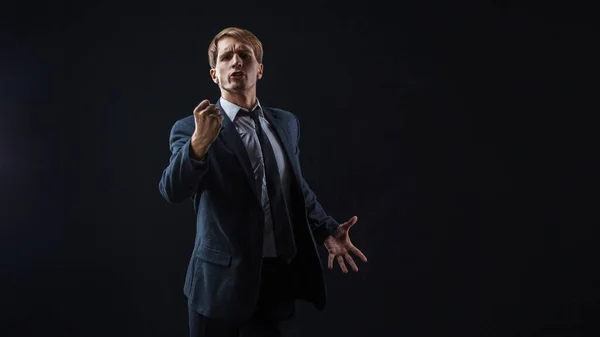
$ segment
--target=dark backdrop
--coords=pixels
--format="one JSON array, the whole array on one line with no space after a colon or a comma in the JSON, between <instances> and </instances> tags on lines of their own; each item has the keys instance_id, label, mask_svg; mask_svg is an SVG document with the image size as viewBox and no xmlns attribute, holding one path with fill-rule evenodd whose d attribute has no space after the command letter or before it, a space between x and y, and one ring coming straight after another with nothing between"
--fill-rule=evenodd
<instances>
[{"instance_id":1,"label":"dark backdrop","mask_svg":"<svg viewBox=\"0 0 600 337\"><path fill-rule=\"evenodd\" d=\"M330 305L324 313L302 303L293 327L296 336L589 336L599 335L600 289L597 259L597 195L595 127L597 80L593 16L583 9L528 3L493 5L479 1L453 3L413 1L397 3L299 3L276 6L258 3L153 1L132 3L84 2L25 2L2 4L0 103L1 274L2 336L187 336L187 311L182 291L185 269L193 246L194 216L190 202L170 206L160 197L157 186L169 158L168 135L174 121L188 115L202 99L218 100L218 88L209 80L206 50L212 36L228 25L251 29L265 44L265 75L257 87L261 103L295 112L300 117L302 161L305 176L327 211L340 221L360 216L350 236L369 258L358 274L343 275L338 269L327 272Z\"/></svg>"}]
</instances>

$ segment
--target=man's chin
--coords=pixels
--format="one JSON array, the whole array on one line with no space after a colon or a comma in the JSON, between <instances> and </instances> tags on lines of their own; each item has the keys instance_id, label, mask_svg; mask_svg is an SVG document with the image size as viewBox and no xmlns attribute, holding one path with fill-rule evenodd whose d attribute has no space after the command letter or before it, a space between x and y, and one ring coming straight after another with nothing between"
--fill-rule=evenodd
<instances>
[{"instance_id":1,"label":"man's chin","mask_svg":"<svg viewBox=\"0 0 600 337\"><path fill-rule=\"evenodd\" d=\"M227 91L235 93L242 93L248 90L250 88L248 88L242 84L238 84L240 85L231 85L225 88L223 88Z\"/></svg>"}]
</instances>

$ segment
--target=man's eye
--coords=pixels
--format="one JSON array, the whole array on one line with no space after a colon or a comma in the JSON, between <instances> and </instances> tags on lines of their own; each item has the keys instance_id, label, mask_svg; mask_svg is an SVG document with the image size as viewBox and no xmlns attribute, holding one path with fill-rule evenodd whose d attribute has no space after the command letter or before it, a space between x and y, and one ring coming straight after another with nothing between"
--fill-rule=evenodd
<instances>
[{"instance_id":1,"label":"man's eye","mask_svg":"<svg viewBox=\"0 0 600 337\"><path fill-rule=\"evenodd\" d=\"M245 59L249 58L249 54L245 53L244 53L240 55L242 56L241 57Z\"/></svg>"}]
</instances>

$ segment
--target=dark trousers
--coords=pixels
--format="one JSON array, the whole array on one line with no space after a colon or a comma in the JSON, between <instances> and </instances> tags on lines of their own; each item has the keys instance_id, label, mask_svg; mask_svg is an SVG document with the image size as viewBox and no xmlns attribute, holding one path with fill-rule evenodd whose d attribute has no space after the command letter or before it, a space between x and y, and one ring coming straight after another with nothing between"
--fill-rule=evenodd
<instances>
[{"instance_id":1,"label":"dark trousers","mask_svg":"<svg viewBox=\"0 0 600 337\"><path fill-rule=\"evenodd\" d=\"M256 310L252 317L247 321L240 324L235 324L219 319L205 317L189 307L189 319L190 337L281 337L280 322L293 317L295 310L295 300L292 291L292 281L290 266L274 258L264 258L263 265L260 292Z\"/></svg>"}]
</instances>

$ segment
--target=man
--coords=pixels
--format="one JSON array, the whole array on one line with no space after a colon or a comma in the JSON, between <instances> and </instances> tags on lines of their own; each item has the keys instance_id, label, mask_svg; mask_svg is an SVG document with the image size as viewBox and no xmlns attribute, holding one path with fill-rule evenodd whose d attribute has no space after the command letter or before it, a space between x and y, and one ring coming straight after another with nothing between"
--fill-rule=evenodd
<instances>
[{"instance_id":1,"label":"man","mask_svg":"<svg viewBox=\"0 0 600 337\"><path fill-rule=\"evenodd\" d=\"M335 260L346 274L346 263L358 271L350 251L366 263L366 256L350 242L348 231L357 221L356 215L342 225L326 214L302 176L299 160L299 123L295 115L286 111L261 105L256 96L256 82L263 77L262 43L249 31L232 27L219 32L211 41L208 52L211 78L220 88L221 96L215 105L204 99L193 111L193 115L179 120L173 125L170 136L171 157L159 184L160 193L170 204L192 198L197 218L195 244L185 280L184 292L188 299L190 336L280 336L279 322L294 316L295 299L310 301L321 311L325 307L326 293L322 268L317 246L324 244L329 253L328 268L332 269Z\"/></svg>"}]
</instances>

